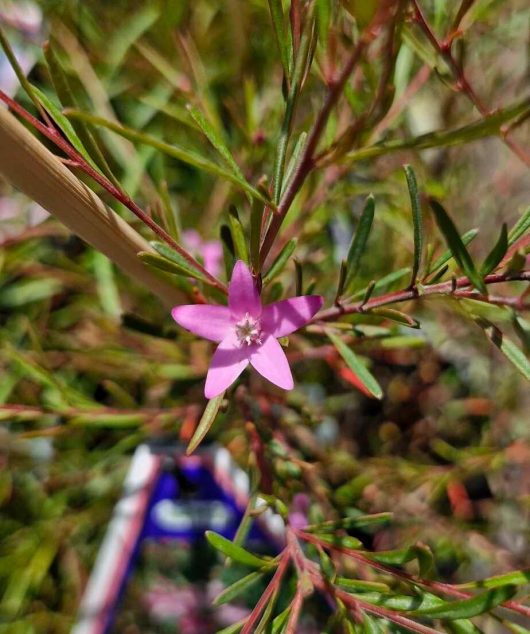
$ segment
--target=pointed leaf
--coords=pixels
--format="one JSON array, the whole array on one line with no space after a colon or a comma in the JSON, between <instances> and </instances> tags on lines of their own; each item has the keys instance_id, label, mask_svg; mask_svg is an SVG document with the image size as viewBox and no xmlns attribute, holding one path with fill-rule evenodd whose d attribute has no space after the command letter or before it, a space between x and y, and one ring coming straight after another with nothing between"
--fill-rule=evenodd
<instances>
[{"instance_id":1,"label":"pointed leaf","mask_svg":"<svg viewBox=\"0 0 530 634\"><path fill-rule=\"evenodd\" d=\"M207 120L199 109L188 103L187 109L193 119L228 166L239 179L244 180L244 176L225 143L218 133Z\"/></svg>"},{"instance_id":2,"label":"pointed leaf","mask_svg":"<svg viewBox=\"0 0 530 634\"><path fill-rule=\"evenodd\" d=\"M261 192L250 185L246 180L242 179L231 171L220 166L192 150L164 142L155 137L101 117L77 110L68 109L65 113L69 119L79 119L84 120L94 125L106 128L134 142L142 143L150 146L185 163L234 183L251 196L260 200L266 205L274 207L273 203L265 197Z\"/></svg>"},{"instance_id":3,"label":"pointed leaf","mask_svg":"<svg viewBox=\"0 0 530 634\"><path fill-rule=\"evenodd\" d=\"M476 322L484 331L493 344L497 346L504 355L525 378L530 381L530 362L523 352L494 325L481 318L477 318Z\"/></svg>"},{"instance_id":4,"label":"pointed leaf","mask_svg":"<svg viewBox=\"0 0 530 634\"><path fill-rule=\"evenodd\" d=\"M225 393L224 390L221 394L209 400L204 412L190 441L186 450L186 455L190 455L198 446L204 438L214 423Z\"/></svg>"},{"instance_id":5,"label":"pointed leaf","mask_svg":"<svg viewBox=\"0 0 530 634\"><path fill-rule=\"evenodd\" d=\"M232 238L235 250L235 254L238 259L242 260L248 264L249 259L244 231L237 210L234 206L231 206L228 213Z\"/></svg>"},{"instance_id":6,"label":"pointed leaf","mask_svg":"<svg viewBox=\"0 0 530 634\"><path fill-rule=\"evenodd\" d=\"M460 584L456 587L463 589L482 588L494 588L507 585L523 585L530 584L530 570L516 570L505 574L499 575L476 581Z\"/></svg>"},{"instance_id":7,"label":"pointed leaf","mask_svg":"<svg viewBox=\"0 0 530 634\"><path fill-rule=\"evenodd\" d=\"M204 278L198 277L194 270L180 266L180 265L156 253L145 251L138 252L139 259L146 264L159 270L173 275L177 275L183 278L194 278L204 282ZM178 284L179 285L186 280L180 280ZM189 291L193 290L190 284Z\"/></svg>"},{"instance_id":8,"label":"pointed leaf","mask_svg":"<svg viewBox=\"0 0 530 634\"><path fill-rule=\"evenodd\" d=\"M348 517L338 520L333 520L305 527L303 531L310 532L334 532L339 529L349 530L350 529L357 529L389 523L392 519L393 515L391 512L384 512L370 515L361 515L354 517Z\"/></svg>"},{"instance_id":9,"label":"pointed leaf","mask_svg":"<svg viewBox=\"0 0 530 634\"><path fill-rule=\"evenodd\" d=\"M259 269L259 254L261 231L263 212L263 206L259 201L253 200L251 209L250 228L250 260L252 267L256 273Z\"/></svg>"},{"instance_id":10,"label":"pointed leaf","mask_svg":"<svg viewBox=\"0 0 530 634\"><path fill-rule=\"evenodd\" d=\"M342 357L350 369L358 378L366 388L369 393L374 397L378 399L382 399L383 393L381 387L371 373L348 346L344 343L342 339L330 330L326 330L326 334L335 346Z\"/></svg>"},{"instance_id":11,"label":"pointed leaf","mask_svg":"<svg viewBox=\"0 0 530 634\"><path fill-rule=\"evenodd\" d=\"M530 229L530 206L523 214L512 229L509 234L509 244L510 246L516 242L520 238Z\"/></svg>"},{"instance_id":12,"label":"pointed leaf","mask_svg":"<svg viewBox=\"0 0 530 634\"><path fill-rule=\"evenodd\" d=\"M506 223L503 223L500 235L496 243L490 253L487 255L481 268L481 274L485 276L494 271L502 260L508 249L508 236Z\"/></svg>"},{"instance_id":13,"label":"pointed leaf","mask_svg":"<svg viewBox=\"0 0 530 634\"><path fill-rule=\"evenodd\" d=\"M414 611L414 614L439 619L468 619L484 613L491 610L505 601L509 600L515 593L515 587L510 585L492 589L471 598L451 602L447 602L441 606L422 610L422 609Z\"/></svg>"},{"instance_id":14,"label":"pointed leaf","mask_svg":"<svg viewBox=\"0 0 530 634\"><path fill-rule=\"evenodd\" d=\"M205 535L208 541L214 548L218 550L228 558L241 564L247 566L254 568L272 568L275 564L271 558L263 558L253 554L240 546L236 545L232 542L219 534L212 531L206 531Z\"/></svg>"},{"instance_id":15,"label":"pointed leaf","mask_svg":"<svg viewBox=\"0 0 530 634\"><path fill-rule=\"evenodd\" d=\"M413 223L414 237L414 251L413 266L411 282L411 286L415 285L421 263L423 247L423 237L422 214L416 178L411 166L406 164L404 168L410 197Z\"/></svg>"},{"instance_id":16,"label":"pointed leaf","mask_svg":"<svg viewBox=\"0 0 530 634\"><path fill-rule=\"evenodd\" d=\"M416 559L418 562L420 570L420 576L425 576L433 567L433 558L432 553L428 547L422 544L416 544L406 548L389 551L382 551L371 553L366 553L367 557L381 563L393 565L401 565Z\"/></svg>"},{"instance_id":17,"label":"pointed leaf","mask_svg":"<svg viewBox=\"0 0 530 634\"><path fill-rule=\"evenodd\" d=\"M53 102L48 96L35 86L32 85L32 89L39 101L79 154L95 169L99 172L99 168L90 157L73 127L72 124L62 112L60 106Z\"/></svg>"},{"instance_id":18,"label":"pointed leaf","mask_svg":"<svg viewBox=\"0 0 530 634\"><path fill-rule=\"evenodd\" d=\"M418 329L421 327L419 322L415 319L403 312L398 310L385 307L381 307L370 310L370 314L377 315L396 322L414 329Z\"/></svg>"},{"instance_id":19,"label":"pointed leaf","mask_svg":"<svg viewBox=\"0 0 530 634\"><path fill-rule=\"evenodd\" d=\"M348 273L345 286L348 291L351 287L353 282L358 271L361 259L365 251L367 242L371 229L373 221L375 208L375 199L371 193L367 199L348 253L347 257Z\"/></svg>"},{"instance_id":20,"label":"pointed leaf","mask_svg":"<svg viewBox=\"0 0 530 634\"><path fill-rule=\"evenodd\" d=\"M296 143L290 159L286 169L282 187L281 192L283 194L288 185L291 181L293 177L297 170L302 154L302 150L304 149L307 136L307 132L302 132L299 137Z\"/></svg>"},{"instance_id":21,"label":"pointed leaf","mask_svg":"<svg viewBox=\"0 0 530 634\"><path fill-rule=\"evenodd\" d=\"M411 270L410 267L404 267L385 276L376 282L370 294L371 295L374 291L385 292L393 285L400 280L410 274ZM363 289L354 293L352 297L354 299L365 297L367 289Z\"/></svg>"},{"instance_id":22,"label":"pointed leaf","mask_svg":"<svg viewBox=\"0 0 530 634\"><path fill-rule=\"evenodd\" d=\"M59 60L55 52L55 40L52 37L44 46L44 54L54 89L60 102L63 107L78 107L78 103L70 85L70 81ZM82 144L86 148L88 155L90 155L110 181L119 188L120 184L112 172L92 133L85 122L81 121L73 121L72 125ZM68 118L64 120L69 123Z\"/></svg>"},{"instance_id":23,"label":"pointed leaf","mask_svg":"<svg viewBox=\"0 0 530 634\"><path fill-rule=\"evenodd\" d=\"M295 250L297 245L297 239L294 238L287 242L284 246L277 257L272 264L267 273L263 278L263 286L270 282L282 272L292 254Z\"/></svg>"},{"instance_id":24,"label":"pointed leaf","mask_svg":"<svg viewBox=\"0 0 530 634\"><path fill-rule=\"evenodd\" d=\"M487 294L487 290L483 280L477 271L471 258L459 235L453 222L443 207L438 201L431 199L430 202L437 224L445 239L455 259L465 274L473 285L484 294Z\"/></svg>"},{"instance_id":25,"label":"pointed leaf","mask_svg":"<svg viewBox=\"0 0 530 634\"><path fill-rule=\"evenodd\" d=\"M225 589L214 599L213 604L217 606L230 602L242 593L262 579L263 579L266 573L257 571L259 572L253 572L238 580Z\"/></svg>"},{"instance_id":26,"label":"pointed leaf","mask_svg":"<svg viewBox=\"0 0 530 634\"><path fill-rule=\"evenodd\" d=\"M433 273L446 264L453 256L450 250L446 250L432 265L429 270L429 273ZM474 228L464 233L461 237L462 243L466 246L473 241L478 234L480 230Z\"/></svg>"},{"instance_id":27,"label":"pointed leaf","mask_svg":"<svg viewBox=\"0 0 530 634\"><path fill-rule=\"evenodd\" d=\"M290 74L291 42L290 33L287 28L283 12L282 0L268 0L274 30L277 42L285 77L288 78Z\"/></svg>"},{"instance_id":28,"label":"pointed leaf","mask_svg":"<svg viewBox=\"0 0 530 634\"><path fill-rule=\"evenodd\" d=\"M152 241L151 245L159 255L168 260L174 265L174 272L177 273L184 274L209 284L211 283L207 277L198 269L194 267L176 251L169 246L162 242ZM150 263L156 266L155 258L150 258ZM141 257L146 261L147 261L145 254ZM170 269L166 268L169 272L173 272ZM170 266L168 263L166 266Z\"/></svg>"}]
</instances>

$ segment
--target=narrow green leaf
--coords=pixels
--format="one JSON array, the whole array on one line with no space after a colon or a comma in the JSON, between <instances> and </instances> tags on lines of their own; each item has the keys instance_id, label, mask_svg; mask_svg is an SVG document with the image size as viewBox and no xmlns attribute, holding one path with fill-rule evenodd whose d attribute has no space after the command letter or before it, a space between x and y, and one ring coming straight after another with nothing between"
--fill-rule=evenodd
<instances>
[{"instance_id":1,"label":"narrow green leaf","mask_svg":"<svg viewBox=\"0 0 530 634\"><path fill-rule=\"evenodd\" d=\"M264 634L269 631L268 625L269 625L272 615L274 611L279 594L279 588L276 588L269 600L266 606L262 616L257 626L254 631L254 634Z\"/></svg>"},{"instance_id":2,"label":"narrow green leaf","mask_svg":"<svg viewBox=\"0 0 530 634\"><path fill-rule=\"evenodd\" d=\"M289 606L277 616L274 619L272 623L271 634L283 634L285 626L286 626L290 615L292 610L291 606Z\"/></svg>"},{"instance_id":3,"label":"narrow green leaf","mask_svg":"<svg viewBox=\"0 0 530 634\"><path fill-rule=\"evenodd\" d=\"M530 229L530 207L528 207L521 217L517 222L512 229L509 234L508 241L510 246L516 242L520 238Z\"/></svg>"},{"instance_id":4,"label":"narrow green leaf","mask_svg":"<svg viewBox=\"0 0 530 634\"><path fill-rule=\"evenodd\" d=\"M236 257L248 264L249 258L245 236L243 227L239 218L238 212L235 206L231 206L228 214L230 226Z\"/></svg>"},{"instance_id":5,"label":"narrow green leaf","mask_svg":"<svg viewBox=\"0 0 530 634\"><path fill-rule=\"evenodd\" d=\"M119 293L116 283L113 264L105 255L98 251L94 250L91 254L92 258L92 264L97 282L97 288L103 310L108 314L119 319L122 311Z\"/></svg>"},{"instance_id":6,"label":"narrow green leaf","mask_svg":"<svg viewBox=\"0 0 530 634\"><path fill-rule=\"evenodd\" d=\"M481 318L476 318L476 323L483 329L485 333L492 342L525 378L530 381L530 362L523 352L494 325Z\"/></svg>"},{"instance_id":7,"label":"narrow green leaf","mask_svg":"<svg viewBox=\"0 0 530 634\"><path fill-rule=\"evenodd\" d=\"M336 294L335 295L335 304L338 303L343 293L346 279L347 269L347 264L346 260L342 260L340 268Z\"/></svg>"},{"instance_id":8,"label":"narrow green leaf","mask_svg":"<svg viewBox=\"0 0 530 634\"><path fill-rule=\"evenodd\" d=\"M437 271L433 277L428 280L427 285L431 285L435 284L440 280L442 279L445 274L449 269L449 265L445 265Z\"/></svg>"},{"instance_id":9,"label":"narrow green leaf","mask_svg":"<svg viewBox=\"0 0 530 634\"><path fill-rule=\"evenodd\" d=\"M308 54L310 39L310 35L306 28L302 35L296 59L291 85L287 97L284 117L283 119L277 146L273 171L274 175L273 186L273 198L275 203L278 204L284 187L284 171L288 145L291 133L293 119L301 89L304 71L307 66Z\"/></svg>"},{"instance_id":10,"label":"narrow green leaf","mask_svg":"<svg viewBox=\"0 0 530 634\"><path fill-rule=\"evenodd\" d=\"M205 535L209 543L228 558L243 565L254 568L272 568L275 564L271 558L263 558L253 554L240 546L235 545L229 540L219 534L212 531L206 531Z\"/></svg>"},{"instance_id":11,"label":"narrow green leaf","mask_svg":"<svg viewBox=\"0 0 530 634\"><path fill-rule=\"evenodd\" d=\"M307 526L304 530L307 532L334 532L339 529L349 530L350 529L359 529L367 527L376 526L389 523L392 519L393 515L391 512L384 512L370 515L360 515L353 517L348 517L338 520L333 520L313 525Z\"/></svg>"},{"instance_id":12,"label":"narrow green leaf","mask_svg":"<svg viewBox=\"0 0 530 634\"><path fill-rule=\"evenodd\" d=\"M403 312L395 309L384 307L371 309L369 314L380 316L411 328L418 329L421 327L419 322L415 319Z\"/></svg>"},{"instance_id":13,"label":"narrow green leaf","mask_svg":"<svg viewBox=\"0 0 530 634\"><path fill-rule=\"evenodd\" d=\"M451 634L483 634L479 628L473 624L473 622L467 619L455 619L447 622L443 624L447 631Z\"/></svg>"},{"instance_id":14,"label":"narrow green leaf","mask_svg":"<svg viewBox=\"0 0 530 634\"><path fill-rule=\"evenodd\" d=\"M296 143L286 169L281 191L282 195L291 181L295 173L296 173L305 144L307 136L307 132L302 132L299 137Z\"/></svg>"},{"instance_id":15,"label":"narrow green leaf","mask_svg":"<svg viewBox=\"0 0 530 634\"><path fill-rule=\"evenodd\" d=\"M214 423L224 396L225 392L222 392L221 394L209 400L204 412L190 441L186 450L186 455L190 455L199 445L211 428Z\"/></svg>"},{"instance_id":16,"label":"narrow green leaf","mask_svg":"<svg viewBox=\"0 0 530 634\"><path fill-rule=\"evenodd\" d=\"M420 576L425 576L433 569L433 558L432 553L428 547L422 544L416 544L406 548L389 551L383 551L366 553L367 557L381 563L393 565L401 565L416 559L418 562L420 570Z\"/></svg>"},{"instance_id":17,"label":"narrow green leaf","mask_svg":"<svg viewBox=\"0 0 530 634\"><path fill-rule=\"evenodd\" d=\"M348 535L342 535L327 533L315 533L315 535L320 541L330 545L339 546L345 548L356 550L363 549L363 543L358 539L352 536Z\"/></svg>"},{"instance_id":18,"label":"narrow green leaf","mask_svg":"<svg viewBox=\"0 0 530 634\"><path fill-rule=\"evenodd\" d=\"M282 0L268 0L273 26L280 55L280 59L283 67L285 77L289 78L290 73L291 43L290 33L287 28L283 12Z\"/></svg>"},{"instance_id":19,"label":"narrow green leaf","mask_svg":"<svg viewBox=\"0 0 530 634\"><path fill-rule=\"evenodd\" d=\"M415 610L413 614L439 619L468 619L479 615L491 610L500 604L510 599L515 593L515 586L508 585L489 590L472 598L449 602L444 605L432 608Z\"/></svg>"},{"instance_id":20,"label":"narrow green leaf","mask_svg":"<svg viewBox=\"0 0 530 634\"><path fill-rule=\"evenodd\" d=\"M393 140L358 149L348 153L345 158L355 162L411 148L419 150L435 147L444 147L466 143L490 136L496 136L500 133L502 126L509 121L516 120L526 116L530 110L530 103L527 99L497 111L493 114L456 129L446 130L439 130L423 134L416 137Z\"/></svg>"},{"instance_id":21,"label":"narrow green leaf","mask_svg":"<svg viewBox=\"0 0 530 634\"><path fill-rule=\"evenodd\" d=\"M32 278L22 278L7 286L3 287L0 294L0 308L14 308L23 306L29 303L46 300L59 293L62 289L62 284L58 279L52 278L30 279Z\"/></svg>"},{"instance_id":22,"label":"narrow green leaf","mask_svg":"<svg viewBox=\"0 0 530 634\"><path fill-rule=\"evenodd\" d=\"M259 269L259 255L261 231L263 212L263 206L258 200L253 200L251 208L250 225L250 260L252 267L256 273Z\"/></svg>"},{"instance_id":23,"label":"narrow green leaf","mask_svg":"<svg viewBox=\"0 0 530 634\"><path fill-rule=\"evenodd\" d=\"M507 585L514 585L512 586L530 584L530 569L528 570L518 570L476 581L460 584L457 587L461 589L485 588L489 589Z\"/></svg>"},{"instance_id":24,"label":"narrow green leaf","mask_svg":"<svg viewBox=\"0 0 530 634\"><path fill-rule=\"evenodd\" d=\"M187 268L181 267L177 263L170 260L155 253L144 251L142 251L137 254L140 260L149 266L169 274L179 276L177 286L181 288L181 284L186 282L186 280L195 276L195 272ZM192 291L192 285L189 285L188 291Z\"/></svg>"},{"instance_id":25,"label":"narrow green leaf","mask_svg":"<svg viewBox=\"0 0 530 634\"><path fill-rule=\"evenodd\" d=\"M35 86L32 86L32 89L39 101L79 154L95 169L99 172L99 168L91 158L87 152L83 144L77 134L72 124L62 112L61 107Z\"/></svg>"},{"instance_id":26,"label":"narrow green leaf","mask_svg":"<svg viewBox=\"0 0 530 634\"><path fill-rule=\"evenodd\" d=\"M220 237L223 250L223 257L224 261L226 278L230 280L236 258L235 255L235 248L231 231L229 225L223 224L220 228Z\"/></svg>"},{"instance_id":27,"label":"narrow green leaf","mask_svg":"<svg viewBox=\"0 0 530 634\"><path fill-rule=\"evenodd\" d=\"M372 290L372 293L376 291L379 292L385 292L397 282L403 278L409 275L411 271L410 267L404 267L385 276L376 282ZM357 299L366 296L367 290L369 287L366 289L361 289L353 294L352 299Z\"/></svg>"},{"instance_id":28,"label":"narrow green leaf","mask_svg":"<svg viewBox=\"0 0 530 634\"><path fill-rule=\"evenodd\" d=\"M430 204L439 228L443 235L455 259L465 274L473 285L484 294L487 294L487 290L483 280L477 271L471 258L459 235L453 222L443 207L438 201L431 199Z\"/></svg>"},{"instance_id":29,"label":"narrow green leaf","mask_svg":"<svg viewBox=\"0 0 530 634\"><path fill-rule=\"evenodd\" d=\"M449 249L442 253L442 254L432 265L429 270L429 273L433 273L443 266L453 257L451 252ZM471 243L478 234L479 230L474 228L468 231L461 235L462 243L466 246Z\"/></svg>"},{"instance_id":30,"label":"narrow green leaf","mask_svg":"<svg viewBox=\"0 0 530 634\"><path fill-rule=\"evenodd\" d=\"M229 170L227 170L192 150L164 142L152 136L104 118L77 110L68 109L65 113L69 119L79 119L84 120L94 125L106 128L132 141L149 145L162 152L196 168L225 179L239 186L242 190L270 207L274 207L273 203L258 190Z\"/></svg>"},{"instance_id":31,"label":"narrow green leaf","mask_svg":"<svg viewBox=\"0 0 530 634\"><path fill-rule=\"evenodd\" d=\"M180 270L180 274L184 274L209 284L210 282L206 276L192 265L177 252L165 243L154 241L149 242L158 254L175 265L173 273L174 272L178 274L178 270ZM155 259L151 258L153 264L155 263ZM144 261L146 261L146 256L144 255ZM166 268L169 272L173 272Z\"/></svg>"},{"instance_id":32,"label":"narrow green leaf","mask_svg":"<svg viewBox=\"0 0 530 634\"><path fill-rule=\"evenodd\" d=\"M328 554L321 548L318 552L320 560L320 569L323 575L329 582L334 583L336 579L337 575L336 568Z\"/></svg>"},{"instance_id":33,"label":"narrow green leaf","mask_svg":"<svg viewBox=\"0 0 530 634\"><path fill-rule=\"evenodd\" d=\"M390 587L386 584L378 582L374 582L348 578L338 576L335 581L335 585L344 589L350 592L364 591L368 592L370 591L384 593L389 591Z\"/></svg>"},{"instance_id":34,"label":"narrow green leaf","mask_svg":"<svg viewBox=\"0 0 530 634\"><path fill-rule=\"evenodd\" d=\"M218 133L207 120L199 109L188 103L187 109L193 119L207 138L223 159L227 165L240 180L245 180L243 175L238 165L229 150L224 141Z\"/></svg>"},{"instance_id":35,"label":"narrow green leaf","mask_svg":"<svg viewBox=\"0 0 530 634\"><path fill-rule=\"evenodd\" d=\"M263 579L266 573L257 571L249 574L238 580L225 589L214 599L213 604L217 606L233 601L236 598L242 593L262 579Z\"/></svg>"},{"instance_id":36,"label":"narrow green leaf","mask_svg":"<svg viewBox=\"0 0 530 634\"><path fill-rule=\"evenodd\" d=\"M370 372L354 353L342 340L342 339L330 330L326 330L326 334L335 346L347 365L362 383L368 391L377 399L381 399L383 395L382 389L376 380Z\"/></svg>"},{"instance_id":37,"label":"narrow green leaf","mask_svg":"<svg viewBox=\"0 0 530 634\"><path fill-rule=\"evenodd\" d=\"M124 12L125 19L115 31L112 38L108 44L107 53L105 59L107 70L107 74L110 75L118 68L129 51L135 42L156 22L160 15L160 8L146 3L136 12L132 14Z\"/></svg>"},{"instance_id":38,"label":"narrow green leaf","mask_svg":"<svg viewBox=\"0 0 530 634\"><path fill-rule=\"evenodd\" d=\"M327 47L328 38L332 11L332 5L331 0L316 0L316 12L318 35L319 41L325 50Z\"/></svg>"},{"instance_id":39,"label":"narrow green leaf","mask_svg":"<svg viewBox=\"0 0 530 634\"><path fill-rule=\"evenodd\" d=\"M291 256L295 250L297 245L297 239L294 238L287 242L284 246L277 257L272 264L267 273L263 278L263 286L270 282L282 272Z\"/></svg>"},{"instance_id":40,"label":"narrow green leaf","mask_svg":"<svg viewBox=\"0 0 530 634\"><path fill-rule=\"evenodd\" d=\"M481 275L485 276L494 271L502 260L508 249L508 235L506 223L503 223L500 235L495 245L485 259L481 269Z\"/></svg>"},{"instance_id":41,"label":"narrow green leaf","mask_svg":"<svg viewBox=\"0 0 530 634\"><path fill-rule=\"evenodd\" d=\"M366 200L364 209L361 215L357 229L354 236L347 256L348 272L345 285L346 291L351 290L352 282L354 281L358 271L361 259L365 251L367 242L371 229L374 217L375 205L375 199L371 193Z\"/></svg>"},{"instance_id":42,"label":"narrow green leaf","mask_svg":"<svg viewBox=\"0 0 530 634\"><path fill-rule=\"evenodd\" d=\"M295 272L295 296L299 296L303 295L303 267L300 261L296 258L294 258Z\"/></svg>"},{"instance_id":43,"label":"narrow green leaf","mask_svg":"<svg viewBox=\"0 0 530 634\"><path fill-rule=\"evenodd\" d=\"M408 595L395 595L382 594L378 592L372 592L360 594L353 593L362 600L375 605L379 605L392 610L401 611L407 611L425 609L431 609L445 605L444 601L438 597L428 593L424 593L412 596Z\"/></svg>"},{"instance_id":44,"label":"narrow green leaf","mask_svg":"<svg viewBox=\"0 0 530 634\"><path fill-rule=\"evenodd\" d=\"M55 52L55 39L51 38L44 46L44 54L45 58L55 91L62 106L74 108L79 106L70 84L70 81L59 60ZM109 178L114 185L120 187L119 183L110 168L93 135L84 121L73 120L72 126L87 152L105 175ZM70 122L65 116L65 120L68 124Z\"/></svg>"},{"instance_id":45,"label":"narrow green leaf","mask_svg":"<svg viewBox=\"0 0 530 634\"><path fill-rule=\"evenodd\" d=\"M420 267L422 258L423 246L423 231L422 214L416 178L413 170L410 165L405 165L404 167L411 204L414 238L414 253L412 274L411 283L411 288L415 285Z\"/></svg>"}]
</instances>

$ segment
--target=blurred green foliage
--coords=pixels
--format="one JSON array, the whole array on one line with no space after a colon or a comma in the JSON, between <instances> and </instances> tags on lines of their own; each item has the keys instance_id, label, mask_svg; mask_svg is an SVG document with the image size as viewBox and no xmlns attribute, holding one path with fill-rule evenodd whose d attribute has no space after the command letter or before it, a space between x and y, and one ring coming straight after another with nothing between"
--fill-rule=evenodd
<instances>
[{"instance_id":1,"label":"blurred green foliage","mask_svg":"<svg viewBox=\"0 0 530 634\"><path fill-rule=\"evenodd\" d=\"M251 419L263 438L274 478L271 494L289 506L295 493L310 491L314 522L392 510L395 516L386 525L353 532L369 548L388 550L424 543L433 552L434 572L439 581L461 583L530 566L530 431L528 386L472 319L494 323L528 356L530 324L509 307L443 296L398 305L406 312L350 315L341 321L355 352L344 364L322 332L293 336L287 349L298 385L287 395L271 389L256 375L245 374L210 435L226 445L246 468L251 444L241 429ZM54 220L4 238L0 254L0 633L68 632L131 454L143 439L187 442L204 406L202 388L211 346L176 328L166 308ZM266 301L294 294L296 288L323 294L332 306L342 261L355 259L355 274L346 278L346 291L358 299L406 287L413 271L425 265L425 249L435 262L447 247L425 202L426 195L442 199L461 232L479 228L479 235L468 246L477 263L483 261L497 241L503 221L511 228L529 202L527 168L498 136L516 122L508 138L529 147L527 49L530 10L523 0L470 2L454 50L491 114L483 117L457 89L446 60L434 53L424 35L405 17L378 112L372 112L360 131L349 125L369 110L386 65L376 47L362 59L337 109L330 115L320 149L327 149L286 216L275 257L284 243L296 245L297 271L290 252L263 278ZM50 47L62 71L52 74L42 54L28 79L61 109L99 168L114 177L174 238L191 227L205 239L218 239L223 224L249 233L253 197L261 196L258 185L271 186L288 90L282 68L292 64L280 32L280 51L266 0L121 1L41 0ZM321 12L313 43L315 60L298 98L284 172L289 177L296 170L297 140L301 149L325 95L324 76L336 67L368 19L373 2L316 2ZM414 242L410 195L402 165L412 163L422 193L424 252L423 265ZM422 3L430 23L440 36L452 30L458 5L434 0ZM367 250L358 258L349 246L373 192L374 219L363 238ZM348 370L367 366L384 395L381 401L366 397ZM344 573L404 591L384 574L343 563ZM485 631L529 631L499 624L505 613L475 621ZM103 190L102 198L151 240L139 221ZM399 631L385 621L363 631ZM459 270L450 256L445 281ZM33 112L31 101L20 91L17 100ZM191 282L174 279L188 293Z\"/></svg>"}]
</instances>

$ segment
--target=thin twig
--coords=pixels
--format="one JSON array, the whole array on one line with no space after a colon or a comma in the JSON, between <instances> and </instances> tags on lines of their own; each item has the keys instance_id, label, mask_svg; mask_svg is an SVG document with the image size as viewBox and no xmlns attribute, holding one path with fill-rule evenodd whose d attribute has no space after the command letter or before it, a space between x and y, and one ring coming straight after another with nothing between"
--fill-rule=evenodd
<instances>
[{"instance_id":1,"label":"thin twig","mask_svg":"<svg viewBox=\"0 0 530 634\"><path fill-rule=\"evenodd\" d=\"M263 265L278 234L280 228L299 190L314 166L315 152L330 115L341 94L348 79L366 47L376 37L377 29L391 2L386 2L368 29L364 31L351 54L346 64L338 78L329 84L327 96L310 132L299 163L292 179L285 191L278 205L277 211L273 216L260 250L260 265Z\"/></svg>"},{"instance_id":2,"label":"thin twig","mask_svg":"<svg viewBox=\"0 0 530 634\"><path fill-rule=\"evenodd\" d=\"M313 318L312 323L333 320L345 314L365 313L373 309L387 305L435 295L449 295L486 302L491 300L490 296L485 296L471 290L463 291L458 291L472 285L468 277L463 276L452 280L422 287L420 293L416 287L399 291L392 292L372 298L367 302L360 301L352 304L344 304L321 311ZM521 271L523 272L500 274L491 274L484 277L485 285L516 281L530 281L530 271ZM517 308L521 308L520 302L511 302L510 298L499 298L495 297L493 303L515 304Z\"/></svg>"},{"instance_id":3,"label":"thin twig","mask_svg":"<svg viewBox=\"0 0 530 634\"><path fill-rule=\"evenodd\" d=\"M0 89L0 100L7 104L10 108L63 151L72 160L76 163L78 167L127 208L154 232L158 237L169 245L177 252L195 269L201 272L208 280L211 285L226 293L227 289L225 285L214 277L131 199L127 194L118 188L89 164L82 155L69 144L59 132L44 125Z\"/></svg>"}]
</instances>

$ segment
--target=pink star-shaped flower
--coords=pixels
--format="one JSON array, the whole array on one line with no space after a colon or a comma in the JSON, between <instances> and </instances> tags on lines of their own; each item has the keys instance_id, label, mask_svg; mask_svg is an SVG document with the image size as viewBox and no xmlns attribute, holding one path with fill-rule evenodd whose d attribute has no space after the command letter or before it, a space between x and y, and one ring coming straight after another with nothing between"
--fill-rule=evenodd
<instances>
[{"instance_id":1,"label":"pink star-shaped flower","mask_svg":"<svg viewBox=\"0 0 530 634\"><path fill-rule=\"evenodd\" d=\"M228 307L219 305L184 305L173 308L172 316L179 325L200 336L219 343L213 356L206 380L205 397L211 399L223 392L235 381L249 363L263 376L276 385L286 390L291 390L294 384L288 361L277 339L290 334L305 325L322 306L323 298L315 295L294 297L263 306L254 280L249 269L243 261L237 261L234 267L228 291Z\"/></svg>"}]
</instances>

